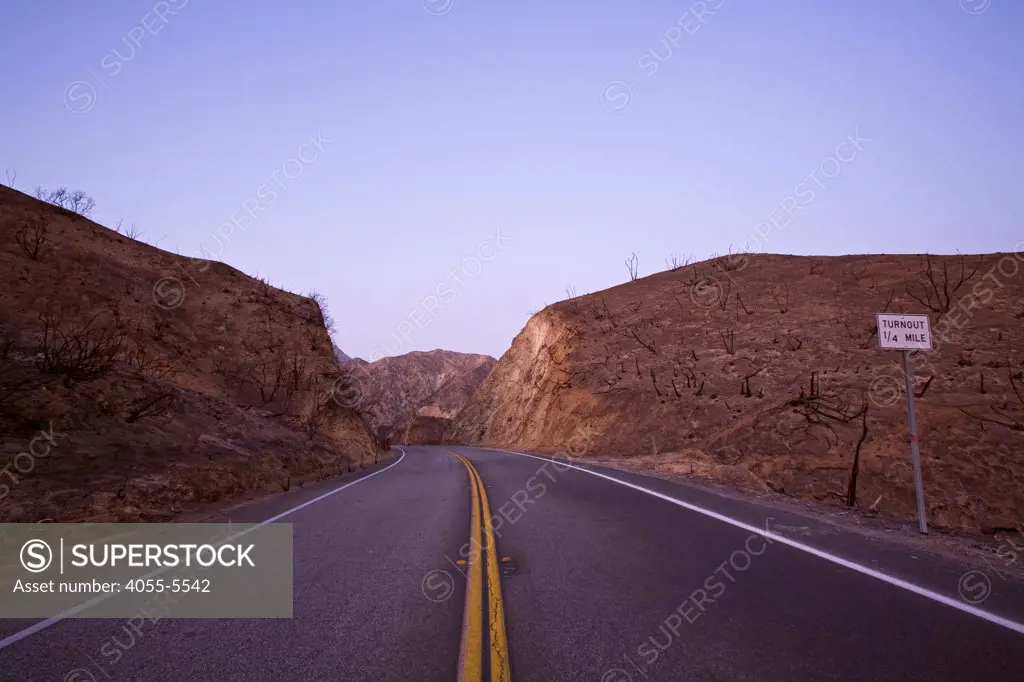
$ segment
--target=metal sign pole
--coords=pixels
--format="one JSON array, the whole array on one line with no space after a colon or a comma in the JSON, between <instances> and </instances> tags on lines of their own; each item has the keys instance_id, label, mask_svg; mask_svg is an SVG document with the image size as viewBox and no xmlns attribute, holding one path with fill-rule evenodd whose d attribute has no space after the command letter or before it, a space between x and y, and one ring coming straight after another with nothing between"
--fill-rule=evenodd
<instances>
[{"instance_id":1,"label":"metal sign pole","mask_svg":"<svg viewBox=\"0 0 1024 682\"><path fill-rule=\"evenodd\" d=\"M905 377L908 405L908 412L912 457L915 482L918 519L920 532L924 534L928 534L925 512L922 469L917 432L914 399L914 388L910 366L910 354L909 350L903 350L903 370Z\"/></svg>"}]
</instances>

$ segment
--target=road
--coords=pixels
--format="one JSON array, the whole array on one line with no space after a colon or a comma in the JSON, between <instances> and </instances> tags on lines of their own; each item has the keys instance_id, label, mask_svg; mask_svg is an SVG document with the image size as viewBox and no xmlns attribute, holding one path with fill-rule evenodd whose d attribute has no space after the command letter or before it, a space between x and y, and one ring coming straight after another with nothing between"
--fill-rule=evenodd
<instances>
[{"instance_id":1,"label":"road","mask_svg":"<svg viewBox=\"0 0 1024 682\"><path fill-rule=\"evenodd\" d=\"M459 447L411 447L357 478L327 481L231 511L232 522L262 521L281 514L280 522L294 524L294 619L285 620L202 621L165 619L128 626L125 621L66 619L26 632L32 621L0 621L0 680L87 682L96 680L413 680L497 679L613 682L663 680L1024 680L1024 591L992 574L961 580L964 569L941 558L919 555L768 508L668 481L499 451Z\"/></svg>"}]
</instances>

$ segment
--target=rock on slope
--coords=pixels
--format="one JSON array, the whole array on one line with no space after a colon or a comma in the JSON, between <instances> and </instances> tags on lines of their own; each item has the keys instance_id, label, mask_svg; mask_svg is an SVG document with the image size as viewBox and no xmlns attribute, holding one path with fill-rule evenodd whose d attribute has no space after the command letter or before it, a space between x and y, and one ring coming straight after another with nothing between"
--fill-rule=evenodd
<instances>
[{"instance_id":1,"label":"rock on slope","mask_svg":"<svg viewBox=\"0 0 1024 682\"><path fill-rule=\"evenodd\" d=\"M0 186L0 465L12 474L0 484L0 521L77 520L158 520L214 500L281 490L310 477L334 475L380 454L360 416L331 398L339 369L319 308L311 299L274 288L221 263L188 259L157 249L11 189Z\"/></svg>"},{"instance_id":2,"label":"rock on slope","mask_svg":"<svg viewBox=\"0 0 1024 682\"><path fill-rule=\"evenodd\" d=\"M878 349L875 312L930 313L938 348L914 356L914 378L929 520L936 526L974 531L1018 527L1024 520L1024 272L1024 253L958 257L891 256L883 255L815 258L768 255L725 257L665 272L545 308L531 319L455 421L449 442L588 456L607 456L649 462L653 438L662 470L845 504L852 495L857 505L912 517L915 508L900 354Z\"/></svg>"},{"instance_id":3,"label":"rock on slope","mask_svg":"<svg viewBox=\"0 0 1024 682\"><path fill-rule=\"evenodd\" d=\"M367 420L378 433L388 433L400 441L412 419L417 415L449 420L455 416L490 370L496 361L488 356L440 350L425 352L417 351L402 355L382 358L371 363L352 361L346 364L352 379L357 384L352 393L358 397L358 406L366 416Z\"/></svg>"}]
</instances>

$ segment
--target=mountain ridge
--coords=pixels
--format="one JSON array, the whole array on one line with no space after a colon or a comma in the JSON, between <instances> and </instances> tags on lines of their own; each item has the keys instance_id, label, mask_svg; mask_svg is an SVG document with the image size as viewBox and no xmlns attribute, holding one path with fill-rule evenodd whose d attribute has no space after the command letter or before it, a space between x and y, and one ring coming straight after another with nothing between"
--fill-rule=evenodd
<instances>
[{"instance_id":1,"label":"mountain ridge","mask_svg":"<svg viewBox=\"0 0 1024 682\"><path fill-rule=\"evenodd\" d=\"M376 433L400 440L404 438L410 423L420 416L429 416L448 421L456 415L496 361L492 356L436 349L431 351L413 351L399 356L387 356L368 363L354 359L345 363L356 386L361 410Z\"/></svg>"}]
</instances>

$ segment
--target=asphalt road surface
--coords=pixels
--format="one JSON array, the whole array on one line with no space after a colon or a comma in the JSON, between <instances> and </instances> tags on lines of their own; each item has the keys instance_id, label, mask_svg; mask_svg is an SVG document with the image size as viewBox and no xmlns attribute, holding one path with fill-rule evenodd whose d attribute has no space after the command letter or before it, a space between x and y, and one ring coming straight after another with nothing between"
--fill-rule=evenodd
<instances>
[{"instance_id":1,"label":"asphalt road surface","mask_svg":"<svg viewBox=\"0 0 1024 682\"><path fill-rule=\"evenodd\" d=\"M278 522L294 524L294 618L286 620L161 620L132 627L119 620L0 621L0 680L86 682L109 680L530 680L616 682L651 680L1023 680L1024 672L1024 590L995 571L969 571L947 560L864 538L809 519L663 480L499 451L457 447L407 447L402 454L357 477L325 482L231 511L230 520L260 522L285 513Z\"/></svg>"}]
</instances>

